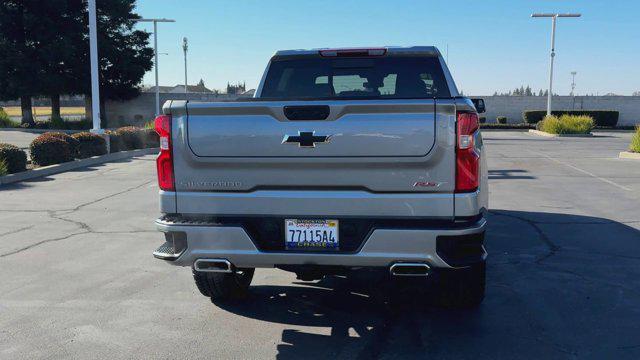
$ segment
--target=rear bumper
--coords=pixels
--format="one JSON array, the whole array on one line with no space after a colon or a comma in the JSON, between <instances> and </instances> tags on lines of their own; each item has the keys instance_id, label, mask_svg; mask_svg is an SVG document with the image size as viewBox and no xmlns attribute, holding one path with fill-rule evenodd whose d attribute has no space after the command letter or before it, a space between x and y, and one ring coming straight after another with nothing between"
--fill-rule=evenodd
<instances>
[{"instance_id":1,"label":"rear bumper","mask_svg":"<svg viewBox=\"0 0 640 360\"><path fill-rule=\"evenodd\" d=\"M185 223L168 221L163 218L156 220L157 229L164 233L167 239L176 238L181 245L174 256L156 256L179 266L192 266L197 259L207 258L226 259L237 267L268 268L278 265L330 265L352 267L386 267L395 262L417 262L426 263L435 268L452 268L465 267L485 260L487 254L482 243L486 226L485 218L480 217L460 226L436 226L429 228L419 228L413 227L403 228L395 226L391 228L375 227L370 230L357 250L348 253L271 251L260 250L242 225L226 224L219 224L211 222L191 222Z\"/></svg>"}]
</instances>

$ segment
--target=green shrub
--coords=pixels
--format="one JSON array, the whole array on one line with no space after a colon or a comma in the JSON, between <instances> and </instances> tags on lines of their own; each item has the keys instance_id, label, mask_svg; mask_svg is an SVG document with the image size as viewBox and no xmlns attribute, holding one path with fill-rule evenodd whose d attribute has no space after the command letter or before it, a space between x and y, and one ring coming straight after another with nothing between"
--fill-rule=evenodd
<instances>
[{"instance_id":1,"label":"green shrub","mask_svg":"<svg viewBox=\"0 0 640 360\"><path fill-rule=\"evenodd\" d=\"M496 118L496 122L499 124L507 124L507 117L503 116L499 116Z\"/></svg>"},{"instance_id":2,"label":"green shrub","mask_svg":"<svg viewBox=\"0 0 640 360\"><path fill-rule=\"evenodd\" d=\"M121 136L117 134L116 133L115 131L107 130L105 133L109 135L110 147L110 152L113 153L123 151L123 147L122 140Z\"/></svg>"},{"instance_id":3,"label":"green shrub","mask_svg":"<svg viewBox=\"0 0 640 360\"><path fill-rule=\"evenodd\" d=\"M632 137L631 143L629 149L631 152L635 152L640 153L640 125L637 125L635 134Z\"/></svg>"},{"instance_id":4,"label":"green shrub","mask_svg":"<svg viewBox=\"0 0 640 360\"><path fill-rule=\"evenodd\" d=\"M595 126L608 127L615 127L617 124L619 116L619 112L610 110L561 110L557 111L552 111L552 115L559 116L566 114L569 115L583 115L591 117L595 121ZM527 110L523 112L523 120L528 123L533 124L540 122L546 115L546 110Z\"/></svg>"},{"instance_id":5,"label":"green shrub","mask_svg":"<svg viewBox=\"0 0 640 360\"><path fill-rule=\"evenodd\" d=\"M559 117L553 115L545 117L544 119L540 124L540 130L552 134L589 134L594 127L594 122L592 118L588 116L566 115L566 114Z\"/></svg>"},{"instance_id":6,"label":"green shrub","mask_svg":"<svg viewBox=\"0 0 640 360\"><path fill-rule=\"evenodd\" d=\"M122 136L117 133L116 130L107 130L105 133L109 135L110 141L110 151L111 153L123 151L126 151L127 149L123 142L122 137Z\"/></svg>"},{"instance_id":7,"label":"green shrub","mask_svg":"<svg viewBox=\"0 0 640 360\"><path fill-rule=\"evenodd\" d=\"M144 147L143 137L141 133L139 128L132 126L118 128L115 133L120 136L120 140L122 147L120 150L127 150L140 149Z\"/></svg>"},{"instance_id":8,"label":"green shrub","mask_svg":"<svg viewBox=\"0 0 640 360\"><path fill-rule=\"evenodd\" d=\"M33 140L30 146L31 157L33 162L41 166L44 166L66 162L73 160L73 150L67 141L59 137L50 135L52 133L46 133L39 136Z\"/></svg>"},{"instance_id":9,"label":"green shrub","mask_svg":"<svg viewBox=\"0 0 640 360\"><path fill-rule=\"evenodd\" d=\"M3 176L9 174L8 169L8 167L6 163L3 159L0 159L0 176Z\"/></svg>"},{"instance_id":10,"label":"green shrub","mask_svg":"<svg viewBox=\"0 0 640 360\"><path fill-rule=\"evenodd\" d=\"M486 117L479 117L479 123L482 124L486 123Z\"/></svg>"},{"instance_id":11,"label":"green shrub","mask_svg":"<svg viewBox=\"0 0 640 360\"><path fill-rule=\"evenodd\" d=\"M143 139L145 148L152 148L159 147L159 136L155 129L147 128L143 128L141 132Z\"/></svg>"},{"instance_id":12,"label":"green shrub","mask_svg":"<svg viewBox=\"0 0 640 360\"><path fill-rule=\"evenodd\" d=\"M11 128L16 126L16 125L11 119L7 118L6 119L1 117L0 118L0 128Z\"/></svg>"},{"instance_id":13,"label":"green shrub","mask_svg":"<svg viewBox=\"0 0 640 360\"><path fill-rule=\"evenodd\" d=\"M107 153L106 142L104 138L99 135L88 132L82 132L71 135L74 139L78 140L79 144L78 149L78 158L86 158L96 156L103 155Z\"/></svg>"},{"instance_id":14,"label":"green shrub","mask_svg":"<svg viewBox=\"0 0 640 360\"><path fill-rule=\"evenodd\" d=\"M155 130L155 121L152 120L145 123L143 127L145 129L150 129Z\"/></svg>"},{"instance_id":15,"label":"green shrub","mask_svg":"<svg viewBox=\"0 0 640 360\"><path fill-rule=\"evenodd\" d=\"M26 153L15 145L0 143L0 160L4 161L7 167L8 173L14 173L24 171L26 171L27 157Z\"/></svg>"},{"instance_id":16,"label":"green shrub","mask_svg":"<svg viewBox=\"0 0 640 360\"><path fill-rule=\"evenodd\" d=\"M60 132L48 132L41 135L42 136L49 136L57 138L62 140L68 143L71 150L72 156L77 156L79 148L79 141L68 134Z\"/></svg>"},{"instance_id":17,"label":"green shrub","mask_svg":"<svg viewBox=\"0 0 640 360\"><path fill-rule=\"evenodd\" d=\"M3 108L0 107L0 128L14 127L17 125L10 118Z\"/></svg>"}]
</instances>

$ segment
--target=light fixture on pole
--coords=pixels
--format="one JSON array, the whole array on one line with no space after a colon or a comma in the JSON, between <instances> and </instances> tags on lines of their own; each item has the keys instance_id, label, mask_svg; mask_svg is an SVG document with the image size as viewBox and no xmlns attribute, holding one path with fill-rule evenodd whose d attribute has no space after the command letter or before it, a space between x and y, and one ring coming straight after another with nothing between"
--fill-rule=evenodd
<instances>
[{"instance_id":1,"label":"light fixture on pole","mask_svg":"<svg viewBox=\"0 0 640 360\"><path fill-rule=\"evenodd\" d=\"M157 22L175 22L175 20L162 18L163 19L134 19L135 21L140 22L153 22L154 30L154 51L155 61L154 65L155 71L155 113L157 117L160 113L159 87L158 74L158 59L157 34Z\"/></svg>"},{"instance_id":2,"label":"light fixture on pole","mask_svg":"<svg viewBox=\"0 0 640 360\"><path fill-rule=\"evenodd\" d=\"M551 44L550 60L549 81L549 85L547 103L547 115L551 115L552 88L553 74L553 66L555 54L555 40L556 22L557 18L562 17L581 17L581 14L573 13L562 14L554 13L535 13L530 16L536 18L552 18Z\"/></svg>"},{"instance_id":3,"label":"light fixture on pole","mask_svg":"<svg viewBox=\"0 0 640 360\"><path fill-rule=\"evenodd\" d=\"M183 37L183 43L184 61L184 79L185 77L184 84L184 89L186 95L188 92L187 72L187 57L188 43L188 39L185 37Z\"/></svg>"},{"instance_id":4,"label":"light fixture on pole","mask_svg":"<svg viewBox=\"0 0 640 360\"><path fill-rule=\"evenodd\" d=\"M102 133L100 121L100 111L99 78L98 58L97 37L96 1L97 0L89 0L88 3L89 28L90 48L91 85L92 117L92 132L97 133Z\"/></svg>"}]
</instances>

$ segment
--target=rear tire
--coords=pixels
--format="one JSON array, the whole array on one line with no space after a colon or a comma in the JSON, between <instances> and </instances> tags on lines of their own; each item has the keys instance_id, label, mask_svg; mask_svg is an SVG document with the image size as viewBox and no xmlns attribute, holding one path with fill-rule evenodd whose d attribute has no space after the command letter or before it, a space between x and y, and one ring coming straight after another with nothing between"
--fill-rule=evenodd
<instances>
[{"instance_id":1,"label":"rear tire","mask_svg":"<svg viewBox=\"0 0 640 360\"><path fill-rule=\"evenodd\" d=\"M245 298L248 294L248 290L254 274L255 269L250 268L238 269L233 273L199 272L192 269L193 276L197 287L201 294L214 300L232 300Z\"/></svg>"},{"instance_id":2,"label":"rear tire","mask_svg":"<svg viewBox=\"0 0 640 360\"><path fill-rule=\"evenodd\" d=\"M485 295L486 273L486 264L484 262L462 269L441 269L438 275L436 291L438 291L437 298L440 306L452 308L472 308L478 306L483 300Z\"/></svg>"}]
</instances>

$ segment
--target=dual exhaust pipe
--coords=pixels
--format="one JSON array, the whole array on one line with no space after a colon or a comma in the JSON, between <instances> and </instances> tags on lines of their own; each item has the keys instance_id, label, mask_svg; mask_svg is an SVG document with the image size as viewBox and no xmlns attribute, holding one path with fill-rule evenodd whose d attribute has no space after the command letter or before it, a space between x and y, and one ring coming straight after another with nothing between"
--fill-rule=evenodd
<instances>
[{"instance_id":1,"label":"dual exhaust pipe","mask_svg":"<svg viewBox=\"0 0 640 360\"><path fill-rule=\"evenodd\" d=\"M389 269L391 275L401 277L425 277L429 275L431 271L430 266L425 263L405 263L399 262L391 265ZM194 267L195 271L204 272L231 273L235 272L235 268L227 259L199 259L194 262Z\"/></svg>"}]
</instances>

